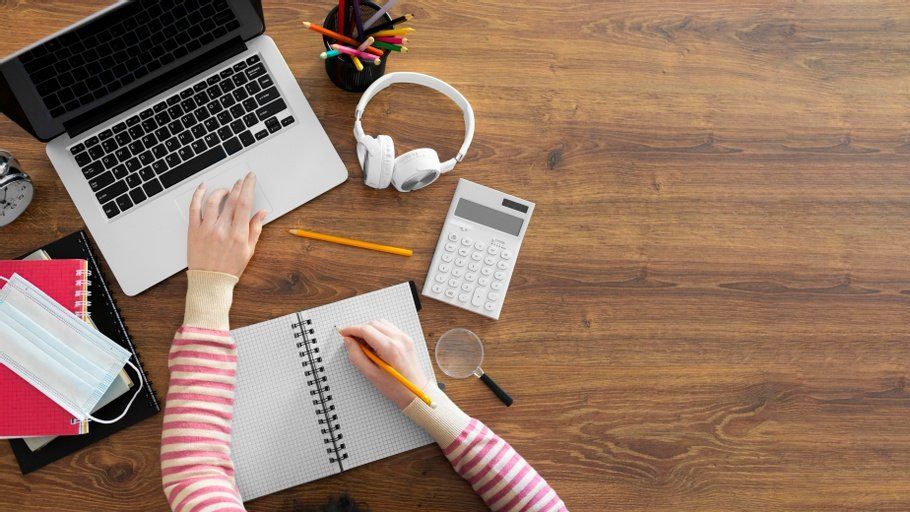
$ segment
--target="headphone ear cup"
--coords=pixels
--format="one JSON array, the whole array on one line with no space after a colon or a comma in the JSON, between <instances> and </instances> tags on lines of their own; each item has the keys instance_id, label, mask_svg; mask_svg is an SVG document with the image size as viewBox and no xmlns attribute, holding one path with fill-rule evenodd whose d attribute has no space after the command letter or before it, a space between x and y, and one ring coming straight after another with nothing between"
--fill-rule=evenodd
<instances>
[{"instance_id":1,"label":"headphone ear cup","mask_svg":"<svg viewBox=\"0 0 910 512\"><path fill-rule=\"evenodd\" d=\"M380 171L378 175L378 184L377 188L383 189L388 187L391 183L394 170L395 158L395 154L394 143L391 137L387 135L378 135L377 137L379 148L378 147L380 166Z\"/></svg>"},{"instance_id":2,"label":"headphone ear cup","mask_svg":"<svg viewBox=\"0 0 910 512\"><path fill-rule=\"evenodd\" d=\"M374 188L382 188L378 186L381 161L379 147L379 141L373 137L366 137L358 141L356 149L357 155L361 167L365 185Z\"/></svg>"}]
</instances>

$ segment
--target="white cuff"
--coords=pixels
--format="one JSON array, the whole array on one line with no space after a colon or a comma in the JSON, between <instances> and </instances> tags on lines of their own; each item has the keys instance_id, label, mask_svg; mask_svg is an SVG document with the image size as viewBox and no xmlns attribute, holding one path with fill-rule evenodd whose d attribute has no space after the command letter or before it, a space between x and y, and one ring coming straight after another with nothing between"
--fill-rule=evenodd
<instances>
[{"instance_id":1,"label":"white cuff","mask_svg":"<svg viewBox=\"0 0 910 512\"><path fill-rule=\"evenodd\" d=\"M184 324L190 326L228 331L229 327L229 315L234 287L238 281L237 277L229 274L217 272L194 270L187 271L188 283L185 311Z\"/></svg>"},{"instance_id":2,"label":"white cuff","mask_svg":"<svg viewBox=\"0 0 910 512\"><path fill-rule=\"evenodd\" d=\"M436 405L435 409L425 404L422 400L415 398L403 411L411 420L421 427L443 447L450 445L467 426L471 418L450 400L448 396L437 387L436 383L432 383L424 391Z\"/></svg>"}]
</instances>

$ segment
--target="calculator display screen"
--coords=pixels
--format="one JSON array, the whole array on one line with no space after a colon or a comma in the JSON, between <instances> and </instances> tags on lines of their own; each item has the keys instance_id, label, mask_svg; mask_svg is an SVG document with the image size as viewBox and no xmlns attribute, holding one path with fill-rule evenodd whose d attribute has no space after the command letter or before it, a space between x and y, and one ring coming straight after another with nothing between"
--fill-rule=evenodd
<instances>
[{"instance_id":1,"label":"calculator display screen","mask_svg":"<svg viewBox=\"0 0 910 512\"><path fill-rule=\"evenodd\" d=\"M515 236L519 236L524 220L477 203L464 199L460 199L453 215Z\"/></svg>"}]
</instances>

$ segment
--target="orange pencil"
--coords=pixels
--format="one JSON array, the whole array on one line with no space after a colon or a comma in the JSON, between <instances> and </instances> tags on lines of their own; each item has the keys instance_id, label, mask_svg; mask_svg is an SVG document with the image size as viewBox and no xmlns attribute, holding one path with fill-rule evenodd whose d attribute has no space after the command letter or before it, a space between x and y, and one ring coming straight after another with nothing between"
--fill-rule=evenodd
<instances>
[{"instance_id":1,"label":"orange pencil","mask_svg":"<svg viewBox=\"0 0 910 512\"><path fill-rule=\"evenodd\" d=\"M356 48L360 43L352 38L343 35L325 28L321 26L313 24L308 21L303 23L305 27L329 37L348 44ZM368 46L365 51L381 57L383 55L383 51L372 46Z\"/></svg>"}]
</instances>

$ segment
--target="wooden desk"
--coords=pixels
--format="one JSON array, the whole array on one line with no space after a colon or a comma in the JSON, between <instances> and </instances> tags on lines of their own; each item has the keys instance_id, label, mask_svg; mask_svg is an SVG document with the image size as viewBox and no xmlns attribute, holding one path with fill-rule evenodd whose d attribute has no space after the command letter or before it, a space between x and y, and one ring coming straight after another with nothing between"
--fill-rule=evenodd
<instances>
[{"instance_id":1,"label":"wooden desk","mask_svg":"<svg viewBox=\"0 0 910 512\"><path fill-rule=\"evenodd\" d=\"M472 101L478 120L474 146L455 174L416 194L369 190L361 184L351 132L356 95L335 90L323 72L319 37L300 28L301 20L320 20L332 2L267 1L268 33L276 40L351 173L349 182L268 226L251 267L236 291L233 324L240 326L408 279L422 281L458 176L517 194L538 203L500 322L493 322L429 300L420 317L431 345L447 327L470 326L488 342L487 367L518 400L505 410L480 383L447 381L452 398L507 439L554 485L572 511L737 510L910 510L910 393L907 389L910 328L910 114L910 15L905 2L741 2L726 1L551 2L439 2L405 0L396 11L416 14L411 55L391 57L389 69L422 71L452 82ZM165 510L158 465L160 415L26 478L19 475L8 446L0 443L0 510ZM483 510L483 505L434 447L426 448L256 501L250 510L287 511L293 503L316 504L343 490L371 503L374 510ZM0 121L0 146L11 148L37 183L38 199L22 219L0 232L0 257L11 257L83 226L39 144L6 119ZM463 136L459 113L434 93L403 89L379 96L364 121L371 133L393 133L399 150L431 145L452 154ZM172 333L181 320L185 278L179 275L134 299L116 295L161 394L166 388L165 358ZM13 51L99 8L104 1L24 1L0 4L0 24L16 29L3 35L0 53ZM285 229L297 226L411 247L417 255L407 259L289 237Z\"/></svg>"}]
</instances>

